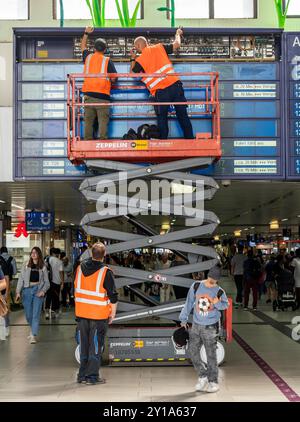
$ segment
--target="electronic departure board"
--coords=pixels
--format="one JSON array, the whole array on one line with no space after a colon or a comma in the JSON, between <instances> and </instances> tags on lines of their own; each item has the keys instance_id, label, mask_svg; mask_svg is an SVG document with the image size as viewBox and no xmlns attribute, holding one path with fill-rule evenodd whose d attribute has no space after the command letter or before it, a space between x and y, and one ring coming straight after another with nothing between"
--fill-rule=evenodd
<instances>
[{"instance_id":1,"label":"electronic departure board","mask_svg":"<svg viewBox=\"0 0 300 422\"><path fill-rule=\"evenodd\" d=\"M189 28L184 31L182 47L178 53L170 56L177 72L219 72L220 83L222 159L205 172L219 179L281 179L285 178L284 115L281 84L284 77L281 63L282 35L281 30L242 30ZM86 177L87 170L84 165L73 166L67 158L67 145L66 102L67 94L66 77L68 73L83 73L80 45L83 29L61 28L15 29L16 62L15 69L15 160L15 179L69 179ZM174 40L174 31L169 28L141 29L104 28L96 30L89 39L89 48L92 49L95 38L99 36L106 39L108 47L107 53L115 63L118 72L129 72L128 54L137 35L146 35L152 44L160 42L167 44ZM121 138L131 128L136 129L143 123L157 123L153 107L143 107L143 114L137 112L137 106L120 107L112 105L109 132L110 139ZM290 129L291 161L291 176L297 173L297 155L299 150L299 175L300 171L300 117L295 113L300 113L300 105L295 94L300 94L300 81L290 82L290 111L294 113ZM112 91L112 101L147 101L150 95L146 89L123 91L116 86ZM202 97L201 88L195 86L195 77L182 77L186 98L191 101ZM198 106L189 106L194 132L208 132L210 122L196 113ZM178 122L170 106L169 137L182 137ZM124 109L129 113L130 117L124 115Z\"/></svg>"},{"instance_id":2,"label":"electronic departure board","mask_svg":"<svg viewBox=\"0 0 300 422\"><path fill-rule=\"evenodd\" d=\"M300 32L298 33L290 33L284 34L285 58L285 67L286 79L285 90L287 98L287 108L286 112L287 122L286 128L287 136L287 179L300 179Z\"/></svg>"}]
</instances>

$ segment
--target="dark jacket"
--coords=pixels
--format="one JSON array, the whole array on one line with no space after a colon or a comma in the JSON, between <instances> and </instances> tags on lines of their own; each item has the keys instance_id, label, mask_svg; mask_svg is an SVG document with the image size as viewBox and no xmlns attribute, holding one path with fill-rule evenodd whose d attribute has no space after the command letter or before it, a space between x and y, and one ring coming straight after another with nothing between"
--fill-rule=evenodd
<instances>
[{"instance_id":1,"label":"dark jacket","mask_svg":"<svg viewBox=\"0 0 300 422\"><path fill-rule=\"evenodd\" d=\"M109 269L106 273L105 279L104 282L104 287L107 292L107 295L109 299L112 304L117 303L118 299L118 293L117 293L114 279L112 271ZM92 260L92 258L89 258L81 263L81 269L84 276L90 276L101 269L105 264L103 262Z\"/></svg>"},{"instance_id":2,"label":"dark jacket","mask_svg":"<svg viewBox=\"0 0 300 422\"><path fill-rule=\"evenodd\" d=\"M262 272L262 267L258 259L254 258L248 258L244 263L244 278L245 282L258 282Z\"/></svg>"}]
</instances>

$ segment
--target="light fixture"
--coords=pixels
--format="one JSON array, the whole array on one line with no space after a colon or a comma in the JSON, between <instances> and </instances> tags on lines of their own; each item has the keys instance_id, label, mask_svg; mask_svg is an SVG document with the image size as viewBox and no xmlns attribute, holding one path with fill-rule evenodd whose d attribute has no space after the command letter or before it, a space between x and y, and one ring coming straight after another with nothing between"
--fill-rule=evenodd
<instances>
[{"instance_id":1,"label":"light fixture","mask_svg":"<svg viewBox=\"0 0 300 422\"><path fill-rule=\"evenodd\" d=\"M250 228L245 228L244 231L248 231L249 229Z\"/></svg>"},{"instance_id":2,"label":"light fixture","mask_svg":"<svg viewBox=\"0 0 300 422\"><path fill-rule=\"evenodd\" d=\"M297 215L298 218L300 218L300 215Z\"/></svg>"},{"instance_id":3,"label":"light fixture","mask_svg":"<svg viewBox=\"0 0 300 422\"><path fill-rule=\"evenodd\" d=\"M288 221L288 218L285 218L281 220L282 222L287 221Z\"/></svg>"},{"instance_id":4,"label":"light fixture","mask_svg":"<svg viewBox=\"0 0 300 422\"><path fill-rule=\"evenodd\" d=\"M165 230L160 230L160 235L164 235L165 234Z\"/></svg>"},{"instance_id":5,"label":"light fixture","mask_svg":"<svg viewBox=\"0 0 300 422\"><path fill-rule=\"evenodd\" d=\"M65 220L61 220L61 223L66 223L66 221Z\"/></svg>"},{"instance_id":6,"label":"light fixture","mask_svg":"<svg viewBox=\"0 0 300 422\"><path fill-rule=\"evenodd\" d=\"M255 229L255 227L251 227L251 229Z\"/></svg>"},{"instance_id":7,"label":"light fixture","mask_svg":"<svg viewBox=\"0 0 300 422\"><path fill-rule=\"evenodd\" d=\"M0 203L4 203L3 204L7 202L4 202L6 201L0 200Z\"/></svg>"},{"instance_id":8,"label":"light fixture","mask_svg":"<svg viewBox=\"0 0 300 422\"><path fill-rule=\"evenodd\" d=\"M162 223L161 229L164 230L169 230L170 228L170 224L168 223Z\"/></svg>"},{"instance_id":9,"label":"light fixture","mask_svg":"<svg viewBox=\"0 0 300 422\"><path fill-rule=\"evenodd\" d=\"M241 235L241 230L237 230L235 231L234 232L234 236L236 237L240 237Z\"/></svg>"},{"instance_id":10,"label":"light fixture","mask_svg":"<svg viewBox=\"0 0 300 422\"><path fill-rule=\"evenodd\" d=\"M214 240L217 241L221 240L220 239L220 238L217 234L215 237L214 235Z\"/></svg>"},{"instance_id":11,"label":"light fixture","mask_svg":"<svg viewBox=\"0 0 300 422\"><path fill-rule=\"evenodd\" d=\"M70 223L71 226L75 226L75 224L74 223Z\"/></svg>"},{"instance_id":12,"label":"light fixture","mask_svg":"<svg viewBox=\"0 0 300 422\"><path fill-rule=\"evenodd\" d=\"M19 208L18 209L24 210L24 207L20 206L16 204L13 204L12 202L11 206L15 208Z\"/></svg>"},{"instance_id":13,"label":"light fixture","mask_svg":"<svg viewBox=\"0 0 300 422\"><path fill-rule=\"evenodd\" d=\"M278 220L274 220L270 222L270 229L279 229L279 225Z\"/></svg>"}]
</instances>

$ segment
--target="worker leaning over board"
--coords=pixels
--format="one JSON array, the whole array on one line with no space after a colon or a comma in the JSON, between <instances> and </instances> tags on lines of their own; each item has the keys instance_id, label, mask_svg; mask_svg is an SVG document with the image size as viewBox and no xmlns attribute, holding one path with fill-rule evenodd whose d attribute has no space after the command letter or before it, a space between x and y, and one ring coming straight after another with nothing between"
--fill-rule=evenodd
<instances>
[{"instance_id":1,"label":"worker leaning over board","mask_svg":"<svg viewBox=\"0 0 300 422\"><path fill-rule=\"evenodd\" d=\"M140 36L135 39L134 44L135 49L139 54L137 56L133 48L131 51L131 71L135 73L145 73L149 74L158 73L169 76L155 77L144 77L142 80L150 92L156 102L186 102L182 83L178 77L170 74L174 73L174 69L168 55L173 53L180 48L182 31L181 29L177 29L176 33L175 40L172 44L165 45L160 43L155 45L149 45L146 38ZM187 113L187 105L175 105L176 114L185 139L194 139L192 126ZM160 135L161 139L167 139L169 130L168 125L168 111L169 105L164 106L160 105L155 107Z\"/></svg>"},{"instance_id":2,"label":"worker leaning over board","mask_svg":"<svg viewBox=\"0 0 300 422\"><path fill-rule=\"evenodd\" d=\"M117 73L116 69L110 58L104 55L107 47L104 39L98 38L95 40L94 47L94 53L91 53L87 48L87 43L88 35L93 32L94 28L92 27L86 27L81 43L81 48L84 65L84 74L96 74ZM115 83L117 79L115 78L110 79L106 77L104 78L95 78L89 77L84 79L82 90L84 94L84 100L85 104L92 103L109 103L110 99L111 83ZM84 135L85 140L93 140L93 128L95 119L98 118L99 134L100 139L107 139L108 135L108 126L110 114L110 107L105 105L106 106L89 106L85 107L84 122L85 126Z\"/></svg>"}]
</instances>

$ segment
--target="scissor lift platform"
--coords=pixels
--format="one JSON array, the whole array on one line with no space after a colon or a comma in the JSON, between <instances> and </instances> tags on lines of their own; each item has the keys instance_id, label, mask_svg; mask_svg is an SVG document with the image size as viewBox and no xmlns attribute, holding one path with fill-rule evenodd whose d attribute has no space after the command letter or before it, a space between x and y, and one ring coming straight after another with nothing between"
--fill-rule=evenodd
<instances>
[{"instance_id":1,"label":"scissor lift platform","mask_svg":"<svg viewBox=\"0 0 300 422\"><path fill-rule=\"evenodd\" d=\"M75 140L72 145L70 156L71 161L78 161L90 159L105 159L130 162L166 162L180 159L196 157L214 157L217 161L221 156L221 145L214 140L209 139L210 134L205 137L206 134L197 134L196 140L184 139L174 139L160 140L156 139L148 140L125 140L119 139L96 141L85 141Z\"/></svg>"},{"instance_id":2,"label":"scissor lift platform","mask_svg":"<svg viewBox=\"0 0 300 422\"><path fill-rule=\"evenodd\" d=\"M211 120L211 132L197 133L195 139L150 139L126 140L120 139L96 140L86 140L81 138L80 129L86 107L100 106L107 107L107 102L89 103L85 104L82 100L81 90L83 79L87 77L99 78L108 76L112 78L118 77L119 83L117 87L119 92L138 92L142 86L136 85L128 85L128 81L142 77L135 73L99 75L87 74L68 74L68 100L67 104L68 112L68 158L75 163L96 159L138 163L145 162L160 163L194 157L210 157L217 161L221 156L220 125L220 114L218 92L218 72L201 72L195 73L174 73L174 75L185 77L192 77L192 84L188 85L199 89L199 100L171 103L166 102L136 101L114 101L110 103L111 108L118 107L124 107L126 111L122 113L111 113L111 117L117 116L130 119L139 116L149 117L149 112L142 114L143 107L156 106L184 105L197 108L189 115ZM161 77L161 74L143 74L143 77ZM140 108L138 112L128 112L132 106ZM199 81L194 81L194 77L199 77ZM122 79L125 80L122 86Z\"/></svg>"},{"instance_id":3,"label":"scissor lift platform","mask_svg":"<svg viewBox=\"0 0 300 422\"><path fill-rule=\"evenodd\" d=\"M200 100L177 103L167 103L126 101L110 102L112 118L133 119L138 116L155 117L149 106L192 105L188 115L211 121L205 127L209 131L197 133L195 139L140 139L134 140L112 139L81 139L84 108L94 106L107 106L108 102L84 104L80 91L84 77L118 77L118 89L128 91L141 90L141 86L135 84L135 80L142 76L135 74L116 74L94 75L74 74L68 76L68 157L74 163L83 162L99 174L83 181L79 189L87 200L97 203L97 212L87 213L80 223L87 234L109 241L106 253L110 255L140 248L160 248L172 250L185 259L184 265L155 271L141 270L114 265L110 266L114 272L117 289L128 285L132 290L134 285L147 282L153 282L189 288L193 281L185 275L208 270L219 262L218 255L214 248L188 243L193 239L212 234L220 222L213 212L203 211L202 219L195 218L195 222L191 225L187 223L192 211L199 206L203 206L201 201L212 199L219 186L211 177L192 173L193 170L205 169L221 157L220 124L220 107L218 93L218 72L206 73L175 73L175 75L190 77L190 85L200 89ZM120 304L115 322L116 328L109 331L109 353L113 362L123 360L135 364L144 360L154 362L151 349L145 347L143 354L136 359L132 359L131 351L123 345L138 340L139 345L148 343L149 339L135 333L129 328L122 329L122 338L128 334L125 342L119 341L119 346L113 346L115 336L120 337L119 324L125 324L155 315L175 322L184 304L177 301L163 305L153 303L148 306L140 306L131 302ZM155 180L168 180L193 186L192 190L185 198L183 205L181 196L170 191L169 197L153 199L141 199L136 207L130 207L130 213L125 215L121 208L127 205L129 197L124 194L108 194L100 198L99 193L101 189L113 186L119 188L124 185L124 174L127 182L135 179L144 179L148 184ZM161 234L137 217L141 214L147 214L150 210L160 215L179 216L184 219L187 227ZM136 229L127 232L106 228L102 222L120 217L124 219ZM164 356L157 354L157 362L166 361L172 364L177 358L185 360L167 339L168 346L164 352ZM99 209L104 205L117 206L116 214L102 215ZM162 74L143 74L143 77L162 77ZM152 329L154 337L161 334L161 329ZM140 111L145 105L149 110L144 114ZM132 114L132 106L138 107L137 113ZM232 333L226 328L227 341ZM193 262L189 262L189 255L197 258ZM125 106L125 113L120 113L121 106ZM127 81L122 86L122 78ZM167 330L169 339L171 330Z\"/></svg>"}]
</instances>

